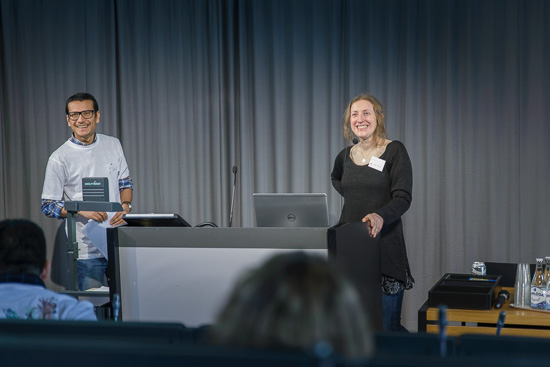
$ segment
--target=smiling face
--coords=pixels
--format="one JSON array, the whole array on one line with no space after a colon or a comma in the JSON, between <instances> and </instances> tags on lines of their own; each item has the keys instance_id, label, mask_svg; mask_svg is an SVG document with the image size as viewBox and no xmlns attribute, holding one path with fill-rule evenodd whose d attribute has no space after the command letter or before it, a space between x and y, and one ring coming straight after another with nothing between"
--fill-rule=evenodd
<instances>
[{"instance_id":1,"label":"smiling face","mask_svg":"<svg viewBox=\"0 0 550 367\"><path fill-rule=\"evenodd\" d=\"M364 100L359 100L351 105L350 114L350 126L355 136L362 140L365 140L373 137L377 127L377 121L373 105L370 101Z\"/></svg>"},{"instance_id":2,"label":"smiling face","mask_svg":"<svg viewBox=\"0 0 550 367\"><path fill-rule=\"evenodd\" d=\"M90 144L94 141L96 126L99 123L100 115L99 111L95 111L90 118L84 118L80 113L77 120L71 120L67 114L67 119L68 125L72 130L75 138L84 143ZM82 101L73 101L67 105L69 114L76 112L89 111L94 111L94 105L92 100L86 100Z\"/></svg>"}]
</instances>

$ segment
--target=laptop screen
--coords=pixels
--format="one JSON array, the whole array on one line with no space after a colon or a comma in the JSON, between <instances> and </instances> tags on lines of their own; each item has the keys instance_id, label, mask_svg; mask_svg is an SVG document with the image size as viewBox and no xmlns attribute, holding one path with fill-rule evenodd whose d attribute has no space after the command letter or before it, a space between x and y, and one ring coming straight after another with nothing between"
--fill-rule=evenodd
<instances>
[{"instance_id":1,"label":"laptop screen","mask_svg":"<svg viewBox=\"0 0 550 367\"><path fill-rule=\"evenodd\" d=\"M254 193L253 197L256 216L256 227L329 227L329 221L327 195L324 193Z\"/></svg>"}]
</instances>

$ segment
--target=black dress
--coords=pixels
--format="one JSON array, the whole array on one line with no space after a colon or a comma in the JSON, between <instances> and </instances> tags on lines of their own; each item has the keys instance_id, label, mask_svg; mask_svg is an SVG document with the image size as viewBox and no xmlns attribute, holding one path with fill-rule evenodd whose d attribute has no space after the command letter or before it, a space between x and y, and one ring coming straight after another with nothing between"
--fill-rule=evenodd
<instances>
[{"instance_id":1,"label":"black dress","mask_svg":"<svg viewBox=\"0 0 550 367\"><path fill-rule=\"evenodd\" d=\"M356 165L351 159L350 154L351 147L347 147L340 152L336 158L331 176L333 186L344 198L344 204L340 219L340 223L361 221L368 213L376 213L383 218L384 224L380 233L381 239L381 271L383 276L389 277L405 284L411 283L412 279L407 256L401 217L409 208L412 198L412 166L405 146L400 141L392 141L387 146L385 151L379 158L385 161L382 172L367 165L363 166Z\"/></svg>"}]
</instances>

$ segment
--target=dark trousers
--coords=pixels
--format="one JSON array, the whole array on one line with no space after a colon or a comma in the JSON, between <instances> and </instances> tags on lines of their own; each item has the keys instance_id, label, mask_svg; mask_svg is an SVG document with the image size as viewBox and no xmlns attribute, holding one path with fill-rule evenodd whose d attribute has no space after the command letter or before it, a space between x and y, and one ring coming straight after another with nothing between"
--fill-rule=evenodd
<instances>
[{"instance_id":1,"label":"dark trousers","mask_svg":"<svg viewBox=\"0 0 550 367\"><path fill-rule=\"evenodd\" d=\"M401 325L401 312L404 293L404 289L400 292L395 294L390 294L382 293L383 319L383 327L384 331L398 331L409 332L406 328Z\"/></svg>"},{"instance_id":2,"label":"dark trousers","mask_svg":"<svg viewBox=\"0 0 550 367\"><path fill-rule=\"evenodd\" d=\"M78 282L79 290L85 290L93 288L99 288L102 286L107 286L107 283L105 274L107 266L107 259L103 258L90 258L92 259L78 260L77 259Z\"/></svg>"}]
</instances>

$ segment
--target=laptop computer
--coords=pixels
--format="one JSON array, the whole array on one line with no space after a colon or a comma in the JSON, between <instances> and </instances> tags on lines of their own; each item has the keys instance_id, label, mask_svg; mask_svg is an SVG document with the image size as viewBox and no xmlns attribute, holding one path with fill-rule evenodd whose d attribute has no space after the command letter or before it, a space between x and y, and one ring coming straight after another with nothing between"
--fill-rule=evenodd
<instances>
[{"instance_id":1,"label":"laptop computer","mask_svg":"<svg viewBox=\"0 0 550 367\"><path fill-rule=\"evenodd\" d=\"M324 193L254 193L253 198L255 210L257 227L329 227L329 222L327 195Z\"/></svg>"}]
</instances>

